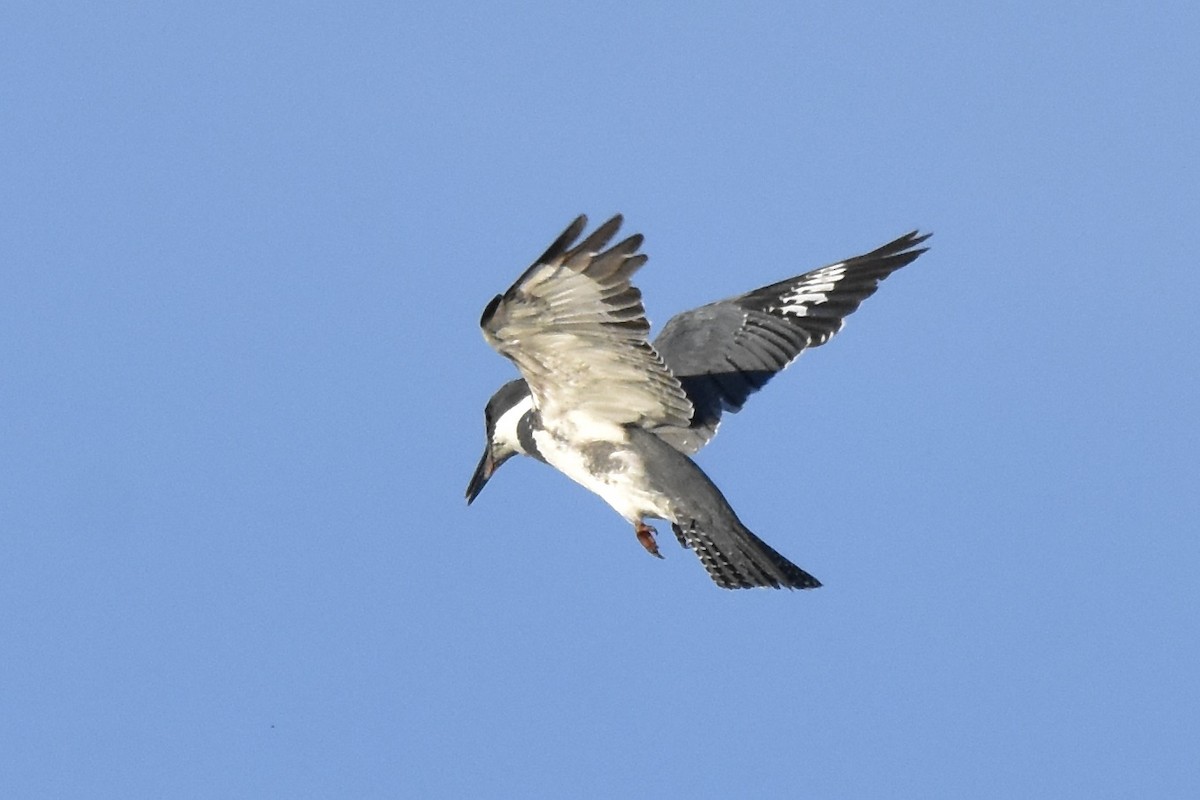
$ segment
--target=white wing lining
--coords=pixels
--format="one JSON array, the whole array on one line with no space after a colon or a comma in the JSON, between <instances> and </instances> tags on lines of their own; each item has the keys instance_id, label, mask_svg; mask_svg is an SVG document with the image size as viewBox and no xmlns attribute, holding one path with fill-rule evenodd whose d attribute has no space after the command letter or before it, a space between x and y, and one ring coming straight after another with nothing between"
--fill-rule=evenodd
<instances>
[{"instance_id":1,"label":"white wing lining","mask_svg":"<svg viewBox=\"0 0 1200 800\"><path fill-rule=\"evenodd\" d=\"M618 215L607 221L574 248L572 244L586 226L586 217L579 216L505 294L496 298L486 307L481 323L485 338L496 350L513 361L527 381L545 425L579 428L599 423L632 424L651 429L660 426L688 426L694 409L679 383L647 340L649 329L639 291L628 280L648 258L637 252L643 238L637 234L601 251L619 228L623 219Z\"/></svg>"}]
</instances>

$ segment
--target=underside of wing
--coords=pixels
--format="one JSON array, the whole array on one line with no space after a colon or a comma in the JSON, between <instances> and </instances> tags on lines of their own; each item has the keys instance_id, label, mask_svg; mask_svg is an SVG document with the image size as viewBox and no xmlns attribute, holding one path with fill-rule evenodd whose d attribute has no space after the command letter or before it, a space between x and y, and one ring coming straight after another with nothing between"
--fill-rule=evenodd
<instances>
[{"instance_id":1,"label":"underside of wing","mask_svg":"<svg viewBox=\"0 0 1200 800\"><path fill-rule=\"evenodd\" d=\"M695 453L714 436L723 412L738 412L749 397L806 349L824 344L842 328L845 318L878 288L879 282L926 251L918 246L929 237L913 232L875 250L750 292L677 315L670 320L655 341L655 346L681 383L696 410L688 428L670 430L659 434L685 453Z\"/></svg>"},{"instance_id":2,"label":"underside of wing","mask_svg":"<svg viewBox=\"0 0 1200 800\"><path fill-rule=\"evenodd\" d=\"M512 360L528 383L544 422L580 426L599 422L617 425L634 424L647 429L688 426L693 408L680 384L647 341L649 327L639 293L629 279L647 259L637 252L643 237L634 235L605 250L623 221L618 215L597 228L579 244L574 243L586 226L586 218L580 215L507 292L491 300L480 319L485 338L499 352Z\"/></svg>"}]
</instances>

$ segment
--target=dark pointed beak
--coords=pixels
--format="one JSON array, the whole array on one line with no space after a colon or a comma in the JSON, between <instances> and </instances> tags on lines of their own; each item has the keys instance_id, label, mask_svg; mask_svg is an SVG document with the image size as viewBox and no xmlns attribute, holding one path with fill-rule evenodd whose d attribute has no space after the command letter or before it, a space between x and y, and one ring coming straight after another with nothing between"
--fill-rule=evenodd
<instances>
[{"instance_id":1,"label":"dark pointed beak","mask_svg":"<svg viewBox=\"0 0 1200 800\"><path fill-rule=\"evenodd\" d=\"M466 489L466 501L469 506L482 490L494 472L496 466L493 456L490 444L486 449Z\"/></svg>"}]
</instances>

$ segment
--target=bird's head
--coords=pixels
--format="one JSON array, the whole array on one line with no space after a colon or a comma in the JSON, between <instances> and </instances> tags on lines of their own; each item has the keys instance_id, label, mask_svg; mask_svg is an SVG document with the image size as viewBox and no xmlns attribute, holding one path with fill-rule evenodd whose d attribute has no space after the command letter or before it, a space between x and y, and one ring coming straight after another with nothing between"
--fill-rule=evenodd
<instances>
[{"instance_id":1,"label":"bird's head","mask_svg":"<svg viewBox=\"0 0 1200 800\"><path fill-rule=\"evenodd\" d=\"M468 485L466 492L467 504L473 503L488 481L507 460L517 454L530 454L520 440L518 432L518 425L522 417L533 409L532 397L524 380L518 379L505 384L491 397L485 408L485 423L487 442L483 455Z\"/></svg>"}]
</instances>

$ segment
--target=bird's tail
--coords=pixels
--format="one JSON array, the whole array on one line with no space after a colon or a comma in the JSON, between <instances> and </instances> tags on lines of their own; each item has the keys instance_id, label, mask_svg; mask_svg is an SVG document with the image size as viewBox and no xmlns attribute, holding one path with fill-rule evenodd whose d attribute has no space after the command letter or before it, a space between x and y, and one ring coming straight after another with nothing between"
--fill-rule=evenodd
<instances>
[{"instance_id":1,"label":"bird's tail","mask_svg":"<svg viewBox=\"0 0 1200 800\"><path fill-rule=\"evenodd\" d=\"M735 518L731 524L704 524L696 519L672 523L672 528L681 545L694 551L714 582L721 587L730 589L760 587L799 589L809 589L821 587L820 581L785 558L750 531Z\"/></svg>"}]
</instances>

